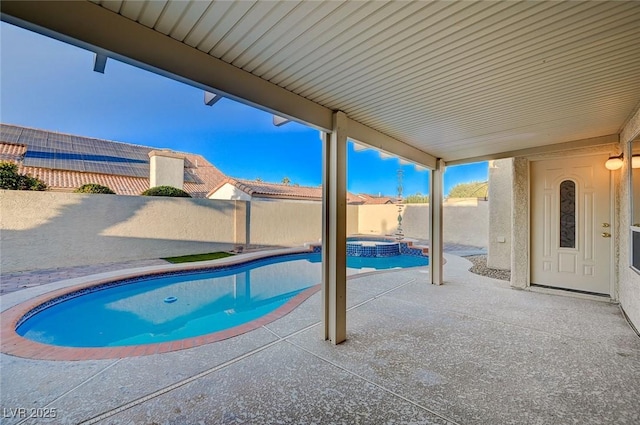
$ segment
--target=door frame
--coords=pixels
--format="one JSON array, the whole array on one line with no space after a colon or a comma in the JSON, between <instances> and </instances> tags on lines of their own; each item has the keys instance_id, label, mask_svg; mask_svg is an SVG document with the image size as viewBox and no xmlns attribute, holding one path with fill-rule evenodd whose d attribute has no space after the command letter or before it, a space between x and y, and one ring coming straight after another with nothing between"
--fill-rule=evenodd
<instances>
[{"instance_id":1,"label":"door frame","mask_svg":"<svg viewBox=\"0 0 640 425\"><path fill-rule=\"evenodd\" d=\"M618 220L616 207L616 199L620 196L616 190L616 180L620 181L622 176L616 176L615 174L611 174L610 183L610 202L611 230L611 245L610 260L611 264L610 273L610 297L613 301L618 299L616 280L618 265L616 261L616 252L618 249L618 238L620 230L618 226ZM610 171L610 173L622 173L621 169L616 171Z\"/></svg>"},{"instance_id":2,"label":"door frame","mask_svg":"<svg viewBox=\"0 0 640 425\"><path fill-rule=\"evenodd\" d=\"M618 241L618 233L617 218L615 206L616 199L618 195L616 191L616 180L620 180L614 173L620 173L622 170L609 171L610 175L609 184L609 208L611 236L610 241L609 294L607 299L605 294L600 295L578 292L573 290L561 288L552 288L532 286L532 256L533 248L532 227L533 207L532 203L533 199L532 194L534 182L532 178L531 163L534 162L555 160L569 157L574 158L603 154L603 152L596 151L568 154L568 152L539 156L526 157L527 161L527 236L528 244L526 289L543 292L558 293L580 297L600 299L618 300L618 295L616 289L617 287L615 279L617 266L615 262L615 254ZM598 165L604 167L604 163Z\"/></svg>"}]
</instances>

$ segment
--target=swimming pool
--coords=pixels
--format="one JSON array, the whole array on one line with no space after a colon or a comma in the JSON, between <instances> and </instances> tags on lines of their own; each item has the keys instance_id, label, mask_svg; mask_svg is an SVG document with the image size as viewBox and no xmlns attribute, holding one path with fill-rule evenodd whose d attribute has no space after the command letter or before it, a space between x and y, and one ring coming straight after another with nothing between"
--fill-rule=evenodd
<instances>
[{"instance_id":1,"label":"swimming pool","mask_svg":"<svg viewBox=\"0 0 640 425\"><path fill-rule=\"evenodd\" d=\"M317 290L321 279L321 257L318 252L265 258L234 266L137 278L107 283L99 286L70 293L36 307L23 316L17 323L16 332L23 337L44 344L68 347L113 347L160 343L211 334L240 326L264 317L294 301L293 308ZM384 258L347 258L347 265L351 273L361 270L388 269L394 267L411 267L428 265L428 257L398 255Z\"/></svg>"}]
</instances>

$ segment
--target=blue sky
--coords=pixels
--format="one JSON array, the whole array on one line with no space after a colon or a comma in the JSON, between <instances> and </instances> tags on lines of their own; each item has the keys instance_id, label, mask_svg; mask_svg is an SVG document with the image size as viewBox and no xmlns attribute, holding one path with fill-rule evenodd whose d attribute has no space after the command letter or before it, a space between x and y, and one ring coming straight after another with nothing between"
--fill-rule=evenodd
<instances>
[{"instance_id":1,"label":"blue sky","mask_svg":"<svg viewBox=\"0 0 640 425\"><path fill-rule=\"evenodd\" d=\"M2 122L85 136L201 154L227 175L239 178L279 182L286 176L295 184L317 186L321 181L321 142L317 131L297 123L290 123L280 127L272 126L272 115L224 98L212 107L204 106L202 90L110 59L103 74L93 72L93 53L86 51L2 22L0 26L0 118ZM429 175L428 171L416 171L413 165L401 165L396 158L382 159L375 150L355 151L350 143L348 162L348 190L355 193L396 195L397 171L401 166L404 172L404 194L428 193ZM486 181L488 174L487 162L447 168L445 175L445 194L454 184L470 181Z\"/></svg>"}]
</instances>

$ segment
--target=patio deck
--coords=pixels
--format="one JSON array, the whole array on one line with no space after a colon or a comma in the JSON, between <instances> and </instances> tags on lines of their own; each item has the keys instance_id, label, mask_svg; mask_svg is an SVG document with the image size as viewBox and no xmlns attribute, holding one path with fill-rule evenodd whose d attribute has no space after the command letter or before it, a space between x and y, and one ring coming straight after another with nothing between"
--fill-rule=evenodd
<instances>
[{"instance_id":1,"label":"patio deck","mask_svg":"<svg viewBox=\"0 0 640 425\"><path fill-rule=\"evenodd\" d=\"M165 354L113 360L64 362L27 360L1 354L2 424L79 423L122 424L247 424L364 423L481 424L621 424L640 423L640 339L627 324L617 305L607 302L513 290L508 283L468 273L469 261L447 254L444 286L430 286L426 269L405 270L353 277L348 284L348 341L336 347L320 339L320 294L314 295L290 314L253 332L220 342ZM57 418L23 420L11 416L9 409L54 408ZM18 299L46 289L38 286L2 296L3 308Z\"/></svg>"}]
</instances>

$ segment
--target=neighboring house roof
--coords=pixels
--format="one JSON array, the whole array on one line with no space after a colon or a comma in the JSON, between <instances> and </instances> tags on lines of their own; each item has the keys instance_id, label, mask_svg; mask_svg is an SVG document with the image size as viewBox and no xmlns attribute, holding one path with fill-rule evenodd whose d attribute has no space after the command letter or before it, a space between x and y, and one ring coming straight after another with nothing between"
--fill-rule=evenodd
<instances>
[{"instance_id":1,"label":"neighboring house roof","mask_svg":"<svg viewBox=\"0 0 640 425\"><path fill-rule=\"evenodd\" d=\"M206 196L209 197L226 184L230 184L242 191L253 197L298 200L322 201L322 187L318 186L314 187L272 183L231 178L228 178L222 182ZM362 199L355 195L347 192L347 200L349 204L359 204L363 203Z\"/></svg>"},{"instance_id":2,"label":"neighboring house roof","mask_svg":"<svg viewBox=\"0 0 640 425\"><path fill-rule=\"evenodd\" d=\"M366 194L358 194L358 197L362 199L363 200L363 204L370 205L393 204L395 203L395 199L389 197L383 196L374 196Z\"/></svg>"},{"instance_id":3,"label":"neighboring house roof","mask_svg":"<svg viewBox=\"0 0 640 425\"><path fill-rule=\"evenodd\" d=\"M21 160L24 156L26 152L26 145L16 144L0 143L0 161L7 161L16 163Z\"/></svg>"},{"instance_id":4,"label":"neighboring house roof","mask_svg":"<svg viewBox=\"0 0 640 425\"><path fill-rule=\"evenodd\" d=\"M104 174L79 172L77 171L48 169L35 167L29 167L19 166L19 173L36 177L45 182L51 190L64 191L72 191L85 184L93 183L109 187L117 194L126 195L138 195L145 190L149 188L149 179L133 177Z\"/></svg>"},{"instance_id":5,"label":"neighboring house roof","mask_svg":"<svg viewBox=\"0 0 640 425\"><path fill-rule=\"evenodd\" d=\"M203 156L200 155L185 153L185 172L191 175L194 181L187 181L185 178L184 190L191 194L192 197L199 198L206 198L211 189L227 178L223 173L212 164L207 161Z\"/></svg>"},{"instance_id":6,"label":"neighboring house roof","mask_svg":"<svg viewBox=\"0 0 640 425\"><path fill-rule=\"evenodd\" d=\"M0 123L0 161L7 161L17 163L20 172L43 180L51 190L72 191L85 184L94 183L107 186L120 195L138 195L149 187L149 160L148 153L156 148L66 134ZM184 157L184 188L192 197L201 198L210 197L227 183L232 185L252 197L280 199L322 201L322 187L299 186L238 179L227 177L201 155L180 152ZM347 200L349 204L380 204L393 203L393 199L386 197L376 197L365 194L355 195L347 192Z\"/></svg>"},{"instance_id":7,"label":"neighboring house roof","mask_svg":"<svg viewBox=\"0 0 640 425\"><path fill-rule=\"evenodd\" d=\"M129 195L138 195L149 187L149 160L148 153L156 148L66 134L0 123L0 160L19 164L19 172L41 179L53 190L71 191L85 184L96 183L110 187L116 194ZM181 153L185 158L185 170L184 189L194 197L202 198L227 177L199 154Z\"/></svg>"}]
</instances>

